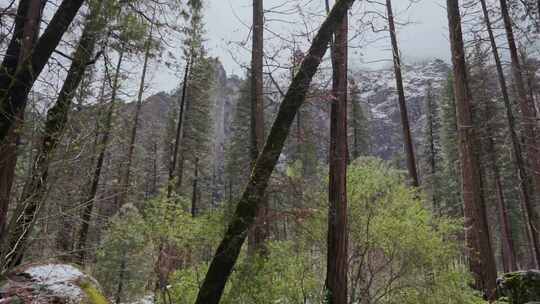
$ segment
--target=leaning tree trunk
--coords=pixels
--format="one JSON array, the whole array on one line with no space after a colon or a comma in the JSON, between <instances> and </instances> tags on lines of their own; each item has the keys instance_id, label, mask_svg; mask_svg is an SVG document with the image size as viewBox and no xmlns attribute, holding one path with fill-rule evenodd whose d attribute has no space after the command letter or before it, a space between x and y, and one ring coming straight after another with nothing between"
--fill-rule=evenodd
<instances>
[{"instance_id":1,"label":"leaning tree trunk","mask_svg":"<svg viewBox=\"0 0 540 304\"><path fill-rule=\"evenodd\" d=\"M347 54L348 26L347 14L342 19L340 26L335 35L335 41L332 46L334 55L333 66L333 79L332 92L333 98L331 106L329 162L329 196L327 248L327 263L325 289L327 303L334 304L347 304L347 297L348 243L347 220L347 199L346 180L348 156L347 141L347 91L348 87L347 76L348 58Z\"/></svg>"},{"instance_id":2,"label":"leaning tree trunk","mask_svg":"<svg viewBox=\"0 0 540 304\"><path fill-rule=\"evenodd\" d=\"M120 71L125 51L122 45L121 47L112 86L111 99L109 103L108 111L105 118L103 134L98 146L100 150L97 160L96 166L93 173L89 191L84 203L86 205L81 216L81 227L79 233L79 238L77 248L77 263L80 265L84 265L87 251L87 239L91 217L94 205L104 160L107 147L111 133L114 108L117 94L119 87L119 81Z\"/></svg>"},{"instance_id":3,"label":"leaning tree trunk","mask_svg":"<svg viewBox=\"0 0 540 304\"><path fill-rule=\"evenodd\" d=\"M177 190L179 190L181 186L181 177L180 170L177 171L177 162L181 140L183 139L183 124L184 110L186 107L186 95L188 83L190 77L190 73L194 58L192 54L187 60L185 69L184 73L184 77L182 87L182 91L180 99L180 106L176 130L175 142L173 152L172 159L169 170L169 176L167 188L167 197L170 198L172 194L173 185L173 181L175 177L175 171L179 173L177 177ZM183 165L183 155L180 163Z\"/></svg>"},{"instance_id":4,"label":"leaning tree trunk","mask_svg":"<svg viewBox=\"0 0 540 304\"><path fill-rule=\"evenodd\" d=\"M503 18L511 59L512 73L515 86L518 97L518 102L522 118L522 124L526 148L526 153L532 173L532 183L536 191L536 201L538 201L540 196L540 154L538 153L540 146L538 135L538 127L536 118L534 105L527 94L523 78L521 65L519 61L519 57L513 31L513 26L509 13L506 0L500 0L501 13ZM526 224L527 232L532 242L533 254L533 260L536 267L540 267L540 259L539 218L531 200L525 204L523 211L527 220Z\"/></svg>"},{"instance_id":5,"label":"leaning tree trunk","mask_svg":"<svg viewBox=\"0 0 540 304\"><path fill-rule=\"evenodd\" d=\"M458 0L447 0L448 23L452 57L454 80L454 90L458 125L459 153L461 165L464 213L465 217L465 229L466 251L475 281L475 287L484 292L487 298L491 300L495 297L497 273L487 223L485 204L481 187L480 165L476 149L478 145L478 140L476 132L473 126L471 98L468 86L467 71L461 26L461 18Z\"/></svg>"},{"instance_id":6,"label":"leaning tree trunk","mask_svg":"<svg viewBox=\"0 0 540 304\"><path fill-rule=\"evenodd\" d=\"M231 273L247 234L248 229L253 224L273 170L282 151L284 143L288 135L296 113L304 101L312 79L320 64L333 34L339 26L343 18L355 0L338 0L315 36L311 46L292 82L280 106L278 113L262 151L257 159L248 183L238 204L235 213L217 250L202 284L197 297L196 304L218 304L223 292L226 283Z\"/></svg>"},{"instance_id":7,"label":"leaning tree trunk","mask_svg":"<svg viewBox=\"0 0 540 304\"><path fill-rule=\"evenodd\" d=\"M10 235L1 248L5 250L2 255L2 270L10 269L20 263L25 252L29 237L46 195L46 187L49 166L54 152L60 140L66 125L73 98L78 87L92 58L99 33L102 27L100 17L102 5L98 2L89 16L78 46L74 54L74 60L69 70L64 83L55 104L48 112L42 137L40 150L33 161L32 175L24 186L19 205L10 223Z\"/></svg>"},{"instance_id":8,"label":"leaning tree trunk","mask_svg":"<svg viewBox=\"0 0 540 304\"><path fill-rule=\"evenodd\" d=\"M412 186L417 187L419 186L419 182L416 165L413 143L409 124L409 120L406 102L405 99L404 89L402 77L401 64L398 45L397 43L396 32L392 8L391 0L386 0L387 14L389 29L392 47L394 71L396 82L396 86L398 94L398 98L403 134L404 146L406 157L407 167Z\"/></svg>"},{"instance_id":9,"label":"leaning tree trunk","mask_svg":"<svg viewBox=\"0 0 540 304\"><path fill-rule=\"evenodd\" d=\"M0 115L0 142L3 142L7 135L9 130L16 120L17 115L25 110L27 97L32 86L61 40L62 37L75 17L78 11L84 2L84 0L63 0L44 32L37 42L27 60L24 61L14 75L3 76L7 72L4 67L0 68L0 112L5 115Z\"/></svg>"},{"instance_id":10,"label":"leaning tree trunk","mask_svg":"<svg viewBox=\"0 0 540 304\"><path fill-rule=\"evenodd\" d=\"M0 83L4 83L8 81L13 77L17 69L23 68L18 66L28 58L31 52L39 33L39 25L41 18L41 13L44 3L40 0L22 0L19 4L15 18L15 23L12 38L4 56L0 70ZM15 173L15 169L17 161L17 149L21 124L25 114L21 112L14 117L14 123L9 129L3 142L0 138L0 153L3 157L0 160L0 240L2 240L7 232L4 230L7 223L7 215L11 198L11 191Z\"/></svg>"}]
</instances>

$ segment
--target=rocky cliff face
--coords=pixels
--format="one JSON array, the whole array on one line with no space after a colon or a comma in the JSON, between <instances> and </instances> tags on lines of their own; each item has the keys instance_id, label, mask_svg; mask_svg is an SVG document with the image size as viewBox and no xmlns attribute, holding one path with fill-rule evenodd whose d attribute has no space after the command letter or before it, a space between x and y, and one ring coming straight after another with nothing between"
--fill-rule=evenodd
<instances>
[{"instance_id":1,"label":"rocky cliff face","mask_svg":"<svg viewBox=\"0 0 540 304\"><path fill-rule=\"evenodd\" d=\"M368 114L372 144L372 153L385 159L391 159L402 152L401 128L395 80L392 67L383 69L366 71L356 70L351 74L361 91L361 105ZM425 122L424 107L425 107L426 87L431 83L435 100L437 102L440 91L450 71L449 65L441 60L436 59L428 62L408 65L403 66L403 75L406 98L412 130L416 145L419 146ZM223 171L224 147L231 135L231 121L238 97L239 90L242 80L236 75L228 76L218 60L215 60L216 78L213 90L214 118L214 154L216 158L216 173ZM157 122L164 127L166 115L175 101L173 96L164 93L160 93L147 99L143 108L143 120ZM320 126L328 126L328 107L320 106L314 122L319 132L324 132Z\"/></svg>"},{"instance_id":2,"label":"rocky cliff face","mask_svg":"<svg viewBox=\"0 0 540 304\"><path fill-rule=\"evenodd\" d=\"M139 193L139 197L153 196L167 182L170 149L173 144L170 119L177 116L179 98L177 94L160 93L147 98L143 103L137 141L136 156L134 163L137 172L134 182L143 185L144 193ZM393 70L389 68L380 70L362 71L358 70L351 73L361 92L360 102L369 119L372 154L385 159L402 158L402 135ZM205 196L204 201L214 204L222 200L225 186L224 169L226 146L230 139L232 119L239 97L239 90L244 80L235 75L228 76L217 58L214 62L215 79L211 87L212 139L212 170L202 180ZM424 112L426 89L429 82L432 86L435 102L449 72L449 65L439 59L424 63L403 66L403 76L410 119L414 140L419 155L425 122ZM303 110L305 116L310 111L310 124L307 128L315 140L318 162L323 164L327 159L329 124L329 105L324 96L329 95L319 90L307 103ZM122 166L127 146L128 132L131 127L134 107L134 103L119 104L118 116L115 129L115 139L108 151L111 166L104 180L112 180L120 169L114 166ZM282 159L282 163L294 155L297 134L295 124ZM268 101L267 111L275 112L281 98L277 96ZM268 126L274 114L268 112ZM191 183L191 177L186 177L186 183ZM284 83L282 87L286 88L288 84Z\"/></svg>"},{"instance_id":3,"label":"rocky cliff face","mask_svg":"<svg viewBox=\"0 0 540 304\"><path fill-rule=\"evenodd\" d=\"M390 159L403 152L402 143L402 133L394 74L392 68L372 71L355 71L353 76L361 91L361 102L370 117L370 132L372 136L372 153L385 159ZM419 148L425 123L425 101L428 82L432 85L435 102L437 101L441 89L450 71L449 65L441 60L437 59L424 63L403 66L403 76L407 107L415 145Z\"/></svg>"}]
</instances>

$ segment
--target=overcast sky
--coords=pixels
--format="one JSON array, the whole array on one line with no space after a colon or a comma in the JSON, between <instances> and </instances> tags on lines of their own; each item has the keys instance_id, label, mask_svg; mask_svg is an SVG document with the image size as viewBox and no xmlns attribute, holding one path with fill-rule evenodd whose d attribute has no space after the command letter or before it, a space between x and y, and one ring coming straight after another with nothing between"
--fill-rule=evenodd
<instances>
[{"instance_id":1,"label":"overcast sky","mask_svg":"<svg viewBox=\"0 0 540 304\"><path fill-rule=\"evenodd\" d=\"M401 51L405 58L414 59L422 59L428 57L440 57L445 60L448 56L447 23L444 0L420 0L404 12L405 6L410 2L406 0L394 0L393 4L400 20L409 20L414 23L400 28L398 35ZM251 0L207 0L208 7L205 19L208 36L208 46L212 55L220 57L228 72L236 72L240 69L227 51L226 41L239 40L247 36L249 31L242 23L250 25L251 13ZM363 57L356 52L351 52L351 58L352 62L369 61L387 58L389 54L383 51L388 48L387 43L388 39L383 40L362 50ZM283 3L283 0L264 0L264 8L270 8Z\"/></svg>"},{"instance_id":2,"label":"overcast sky","mask_svg":"<svg viewBox=\"0 0 540 304\"><path fill-rule=\"evenodd\" d=\"M403 22L408 21L408 25L398 27L398 36L400 49L405 62L409 62L437 57L447 61L449 57L449 51L446 13L444 0L418 0L410 7L410 0L393 0L394 11L398 20ZM251 22L251 6L252 0L206 0L205 16L207 47L211 56L219 57L228 74L244 75L244 72L237 62L249 63L249 55L247 49L243 52L236 49L232 50L228 43L232 41L238 42L247 39L250 32L248 27ZM360 49L353 49L349 51L350 64L352 68L378 68L391 62L380 61L392 59L389 50L389 40L386 33L380 33L375 36L380 38L377 42L364 46ZM307 10L324 3L323 0L264 0L265 10L278 6L283 10L298 4L302 5ZM152 81L157 85L156 90L170 90L174 88L176 81L171 81L172 76L159 68ZM303 31L303 24L280 26L280 22L270 22L265 25L273 31L284 33L291 30L287 26L297 27L299 31ZM266 17L274 20L274 17L300 21L299 15L280 16L275 14ZM353 11L358 12L365 8L362 0L357 0ZM312 20L313 27L320 23L319 20ZM266 42L265 51L269 44L274 44L275 40ZM265 32L265 38L272 36L270 32ZM358 15L353 15L350 20L355 19ZM305 50L308 46L304 45L300 47ZM355 31L351 27L350 32ZM368 39L373 40L373 36Z\"/></svg>"}]
</instances>

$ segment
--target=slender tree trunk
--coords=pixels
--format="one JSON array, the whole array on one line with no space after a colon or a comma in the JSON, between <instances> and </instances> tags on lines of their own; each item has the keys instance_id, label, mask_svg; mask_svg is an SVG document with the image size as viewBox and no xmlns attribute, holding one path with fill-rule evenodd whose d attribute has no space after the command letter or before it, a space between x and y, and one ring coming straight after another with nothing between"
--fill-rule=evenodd
<instances>
[{"instance_id":1,"label":"slender tree trunk","mask_svg":"<svg viewBox=\"0 0 540 304\"><path fill-rule=\"evenodd\" d=\"M348 156L347 149L347 93L348 89L347 74L348 60L347 56L348 26L348 18L346 14L342 20L340 26L335 35L335 41L332 47L335 57L333 63L333 99L331 107L330 132L329 165L329 191L328 231L327 242L328 242L326 279L325 283L327 304L347 304L347 298L348 244L347 219L347 199L346 180Z\"/></svg>"},{"instance_id":2,"label":"slender tree trunk","mask_svg":"<svg viewBox=\"0 0 540 304\"><path fill-rule=\"evenodd\" d=\"M195 159L194 168L193 186L192 190L192 194L191 211L192 217L196 217L198 213L198 184L199 166L198 168L199 163L199 159L196 155Z\"/></svg>"},{"instance_id":3,"label":"slender tree trunk","mask_svg":"<svg viewBox=\"0 0 540 304\"><path fill-rule=\"evenodd\" d=\"M526 154L529 161L530 170L532 171L532 183L536 191L536 201L539 201L540 185L540 154L537 152L540 151L540 147L538 135L538 129L534 105L527 94L523 78L522 69L513 32L513 26L509 13L506 0L500 0L501 13L503 18L511 59L513 79L518 97L518 102L521 113L522 119L523 134L525 138ZM527 220L526 225L527 231L532 242L534 267L540 267L540 259L539 220L540 220L532 202L525 201L525 208L523 211Z\"/></svg>"},{"instance_id":4,"label":"slender tree trunk","mask_svg":"<svg viewBox=\"0 0 540 304\"><path fill-rule=\"evenodd\" d=\"M119 277L116 294L115 299L115 304L120 304L122 299L122 295L123 291L125 274L127 257L123 254L119 271Z\"/></svg>"},{"instance_id":5,"label":"slender tree trunk","mask_svg":"<svg viewBox=\"0 0 540 304\"><path fill-rule=\"evenodd\" d=\"M153 22L151 25L149 36L145 46L145 51L143 67L135 110L134 119L133 125L131 131L125 170L122 180L121 185L122 189L120 194L119 203L120 207L124 204L129 191L130 179L131 167L133 155L137 134L140 113L142 105L142 99L145 88L145 83L148 64L152 42Z\"/></svg>"},{"instance_id":6,"label":"slender tree trunk","mask_svg":"<svg viewBox=\"0 0 540 304\"><path fill-rule=\"evenodd\" d=\"M265 134L264 125L263 59L264 53L263 47L264 25L264 15L263 0L253 0L253 27L252 46L251 71L251 88L250 143L251 166L253 167L264 145ZM267 221L268 203L268 199L265 195L263 198L262 204L258 211L256 222L249 234L248 239L248 252L251 254L259 253L260 254L266 254L265 242L268 236L268 225Z\"/></svg>"},{"instance_id":7,"label":"slender tree trunk","mask_svg":"<svg viewBox=\"0 0 540 304\"><path fill-rule=\"evenodd\" d=\"M38 153L33 161L32 175L25 185L21 197L19 207L15 214L20 216L13 217L10 223L11 236L2 247L6 249L2 269L9 269L19 264L25 252L28 241L28 237L31 232L37 216L45 199L49 165L54 151L60 140L66 125L74 94L84 76L87 67L93 55L98 35L101 28L99 18L102 5L98 2L89 16L78 46L74 54L74 59L55 104L48 112L44 130L41 139L41 146Z\"/></svg>"},{"instance_id":8,"label":"slender tree trunk","mask_svg":"<svg viewBox=\"0 0 540 304\"><path fill-rule=\"evenodd\" d=\"M170 198L172 194L173 183L175 172L180 173L177 170L177 160L179 152L180 144L183 137L183 123L184 109L186 106L186 93L189 79L189 75L194 58L192 56L187 60L185 69L180 102L180 106L176 130L176 134L174 147L173 151L172 160L169 170L169 177L167 189L167 197ZM181 184L181 174L179 174L177 184L177 190L180 190ZM181 161L183 167L183 155Z\"/></svg>"},{"instance_id":9,"label":"slender tree trunk","mask_svg":"<svg viewBox=\"0 0 540 304\"><path fill-rule=\"evenodd\" d=\"M75 17L78 11L84 2L84 0L63 0L44 32L37 42L29 58L23 62L14 75L4 75L9 69L0 68L0 108L0 112L5 113L0 118L0 142L3 142L10 128L16 120L17 115L25 110L27 96L31 88L59 43L62 37Z\"/></svg>"},{"instance_id":10,"label":"slender tree trunk","mask_svg":"<svg viewBox=\"0 0 540 304\"><path fill-rule=\"evenodd\" d=\"M448 23L452 57L454 80L454 91L457 109L459 149L460 154L465 225L466 252L475 281L475 287L484 292L486 297L491 300L495 297L497 273L488 229L484 199L482 193L482 189L479 160L475 150L478 145L477 135L473 126L471 102L471 96L468 86L467 71L461 26L461 19L458 0L447 0Z\"/></svg>"},{"instance_id":11,"label":"slender tree trunk","mask_svg":"<svg viewBox=\"0 0 540 304\"><path fill-rule=\"evenodd\" d=\"M436 161L435 138L434 123L434 119L433 115L434 111L432 89L432 85L430 81L428 84L426 98L426 117L428 126L429 148L429 160L430 188L432 204L433 214L440 214L438 198L436 192L437 188L436 179L437 170Z\"/></svg>"},{"instance_id":12,"label":"slender tree trunk","mask_svg":"<svg viewBox=\"0 0 540 304\"><path fill-rule=\"evenodd\" d=\"M77 263L80 265L84 265L87 251L87 238L93 209L101 175L105 154L111 133L113 116L115 103L119 86L120 69L122 64L125 50L122 48L119 52L119 57L117 63L113 81L111 98L105 120L103 134L98 146L100 149L89 190L88 195L84 202L85 204L81 218L82 223L79 233L79 239L77 249Z\"/></svg>"},{"instance_id":13,"label":"slender tree trunk","mask_svg":"<svg viewBox=\"0 0 540 304\"><path fill-rule=\"evenodd\" d=\"M512 153L519 181L519 185L521 200L520 200L522 212L526 230L526 236L528 244L528 250L531 257L534 255L532 230L531 229L529 217L529 208L526 206L531 206L532 202L534 199L534 195L527 186L531 184L530 177L525 168L525 163L523 156L520 140L515 129L516 124L513 112L512 111L512 104L509 97L506 80L497 46L485 0L481 0L481 2L484 18L490 41L493 56L495 61L498 77L499 84L505 107L512 147Z\"/></svg>"},{"instance_id":14,"label":"slender tree trunk","mask_svg":"<svg viewBox=\"0 0 540 304\"><path fill-rule=\"evenodd\" d=\"M405 98L401 68L401 63L397 41L393 14L391 0L386 0L387 15L389 26L389 31L391 40L393 56L394 72L396 80L396 86L398 94L398 98L403 134L404 146L406 157L407 167L412 186L417 187L419 186L419 182L416 165L414 148L409 123L408 113Z\"/></svg>"},{"instance_id":15,"label":"slender tree trunk","mask_svg":"<svg viewBox=\"0 0 540 304\"><path fill-rule=\"evenodd\" d=\"M278 113L262 151L257 159L248 183L238 204L234 215L219 246L211 262L207 273L199 291L195 304L218 304L227 281L235 264L247 234L248 229L253 224L273 170L282 151L285 140L289 133L297 111L304 101L312 79L318 68L334 33L340 24L354 0L338 0L314 38L311 46L292 82L279 108Z\"/></svg>"},{"instance_id":16,"label":"slender tree trunk","mask_svg":"<svg viewBox=\"0 0 540 304\"><path fill-rule=\"evenodd\" d=\"M350 104L351 102L352 119L350 120L352 124L352 130L353 132L352 137L353 141L352 148L352 158L355 159L359 158L363 154L360 146L361 142L360 136L362 136L361 131L360 120L362 109L359 103L359 92L358 88L354 82L353 82L350 95L351 95Z\"/></svg>"},{"instance_id":17,"label":"slender tree trunk","mask_svg":"<svg viewBox=\"0 0 540 304\"><path fill-rule=\"evenodd\" d=\"M515 254L515 250L508 207L505 199L500 175L494 150L494 142L491 136L488 139L488 145L487 150L489 154L489 159L491 170L493 173L493 177L495 184L498 211L501 235L503 268L505 272L509 272L517 270L517 263Z\"/></svg>"}]
</instances>

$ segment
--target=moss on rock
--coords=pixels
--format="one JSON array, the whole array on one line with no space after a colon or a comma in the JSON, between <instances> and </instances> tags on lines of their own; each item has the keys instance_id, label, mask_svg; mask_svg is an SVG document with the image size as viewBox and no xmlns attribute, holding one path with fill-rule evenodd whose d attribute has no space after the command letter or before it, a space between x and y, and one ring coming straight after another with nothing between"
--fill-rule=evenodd
<instances>
[{"instance_id":1,"label":"moss on rock","mask_svg":"<svg viewBox=\"0 0 540 304\"><path fill-rule=\"evenodd\" d=\"M88 304L109 304L109 302L104 296L100 290L92 283L87 281L83 281L79 285L86 295L87 301L88 299Z\"/></svg>"},{"instance_id":2,"label":"moss on rock","mask_svg":"<svg viewBox=\"0 0 540 304\"><path fill-rule=\"evenodd\" d=\"M5 299L9 299L10 303L33 304L58 303L67 304L109 304L109 301L105 298L97 281L84 273L76 267L68 264L52 263L46 264L34 264L21 267L7 275L7 280L1 286L0 291Z\"/></svg>"}]
</instances>

